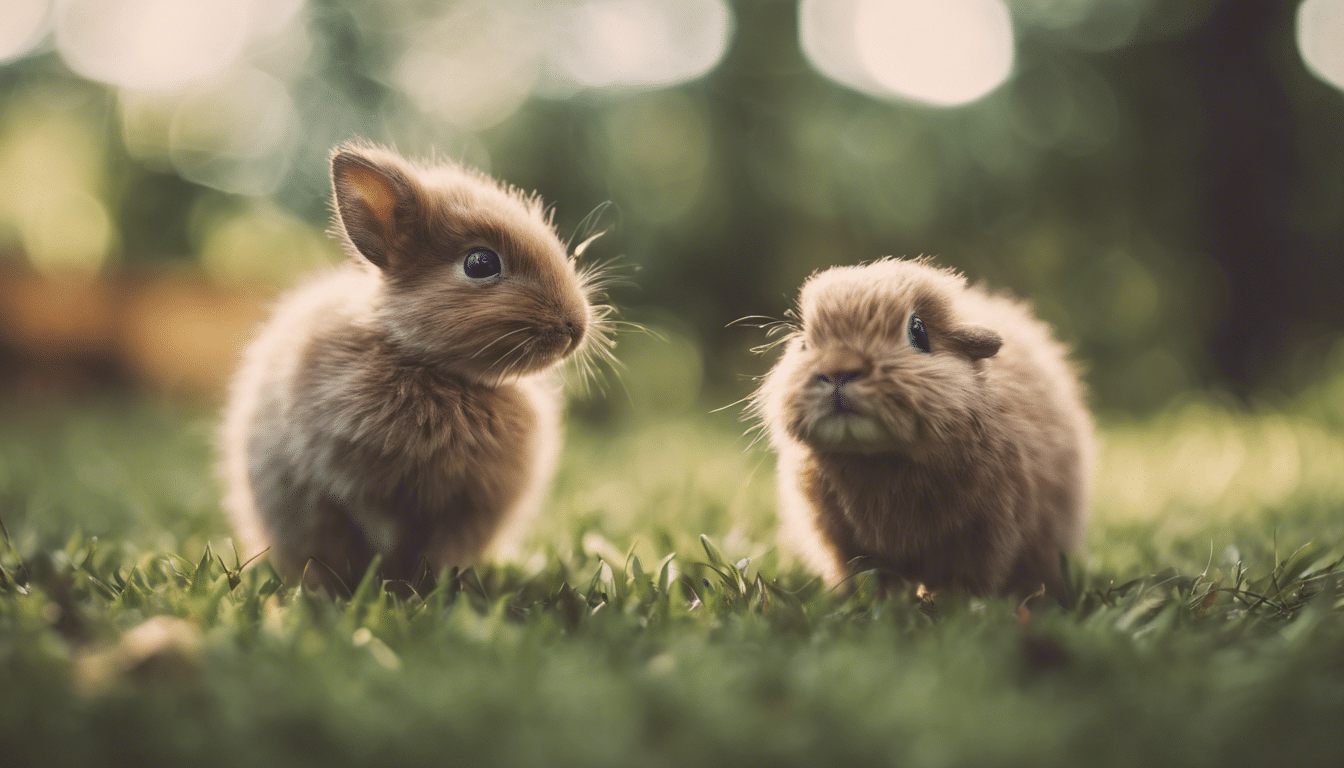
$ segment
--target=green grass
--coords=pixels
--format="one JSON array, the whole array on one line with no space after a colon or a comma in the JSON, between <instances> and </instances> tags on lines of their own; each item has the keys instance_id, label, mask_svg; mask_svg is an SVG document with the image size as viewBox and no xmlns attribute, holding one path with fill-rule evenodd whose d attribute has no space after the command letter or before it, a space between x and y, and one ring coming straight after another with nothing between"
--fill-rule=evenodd
<instances>
[{"instance_id":1,"label":"green grass","mask_svg":"<svg viewBox=\"0 0 1344 768\"><path fill-rule=\"evenodd\" d=\"M1339 765L1344 752L1344 428L1309 402L1250 414L1194 402L1148 421L1109 425L1088 552L1070 567L1079 598L1071 611L993 601L946 600L933 607L876 598L862 577L851 591L827 591L775 548L771 464L726 422L703 417L607 431L574 426L551 503L510 562L468 570L421 597L398 599L367 578L349 601L327 602L282 589L266 565L238 570L210 471L210 417L164 407L95 405L65 412L9 413L0 424L0 645L0 765L124 764L675 766L680 765ZM126 633L157 615L183 619L181 640L139 648Z\"/></svg>"}]
</instances>

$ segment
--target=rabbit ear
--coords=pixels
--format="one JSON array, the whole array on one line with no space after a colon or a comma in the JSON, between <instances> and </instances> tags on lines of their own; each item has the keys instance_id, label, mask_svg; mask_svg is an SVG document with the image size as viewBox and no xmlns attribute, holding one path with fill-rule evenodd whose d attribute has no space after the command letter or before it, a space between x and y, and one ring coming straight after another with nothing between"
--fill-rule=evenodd
<instances>
[{"instance_id":1,"label":"rabbit ear","mask_svg":"<svg viewBox=\"0 0 1344 768\"><path fill-rule=\"evenodd\" d=\"M995 332L982 326L970 325L961 325L951 330L946 336L956 348L973 360L991 357L998 352L1002 344L1002 337Z\"/></svg>"},{"instance_id":2,"label":"rabbit ear","mask_svg":"<svg viewBox=\"0 0 1344 768\"><path fill-rule=\"evenodd\" d=\"M348 145L337 148L332 157L332 180L339 223L349 241L364 257L383 270L396 267L397 257L396 248L417 205L414 183L396 160L384 152Z\"/></svg>"}]
</instances>

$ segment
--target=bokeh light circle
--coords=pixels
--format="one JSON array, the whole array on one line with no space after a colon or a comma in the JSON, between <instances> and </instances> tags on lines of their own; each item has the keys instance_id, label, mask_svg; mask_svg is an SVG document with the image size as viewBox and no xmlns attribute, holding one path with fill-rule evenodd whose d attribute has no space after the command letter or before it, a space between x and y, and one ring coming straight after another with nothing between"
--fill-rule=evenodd
<instances>
[{"instance_id":1,"label":"bokeh light circle","mask_svg":"<svg viewBox=\"0 0 1344 768\"><path fill-rule=\"evenodd\" d=\"M223 74L237 61L250 39L252 3L242 0L66 0L59 4L55 25L57 47L67 64L76 72L91 79L135 90L167 90L179 88Z\"/></svg>"},{"instance_id":2,"label":"bokeh light circle","mask_svg":"<svg viewBox=\"0 0 1344 768\"><path fill-rule=\"evenodd\" d=\"M1297 39L1299 50L1309 70L1325 81L1344 91L1344 0L1305 0L1299 8L1297 19Z\"/></svg>"},{"instance_id":3,"label":"bokeh light circle","mask_svg":"<svg viewBox=\"0 0 1344 768\"><path fill-rule=\"evenodd\" d=\"M51 11L52 0L5 0L0 5L0 62L25 56L41 40L48 30Z\"/></svg>"},{"instance_id":4,"label":"bokeh light circle","mask_svg":"<svg viewBox=\"0 0 1344 768\"><path fill-rule=\"evenodd\" d=\"M954 106L973 102L1000 86L1012 72L1014 57L1014 35L1010 15L1002 0L804 0L800 5L800 37L805 54L819 71L849 87L881 97L905 99L938 106Z\"/></svg>"},{"instance_id":5,"label":"bokeh light circle","mask_svg":"<svg viewBox=\"0 0 1344 768\"><path fill-rule=\"evenodd\" d=\"M558 7L547 55L547 74L561 84L579 89L664 87L700 77L712 69L725 53L733 30L733 15L724 0L588 0Z\"/></svg>"}]
</instances>

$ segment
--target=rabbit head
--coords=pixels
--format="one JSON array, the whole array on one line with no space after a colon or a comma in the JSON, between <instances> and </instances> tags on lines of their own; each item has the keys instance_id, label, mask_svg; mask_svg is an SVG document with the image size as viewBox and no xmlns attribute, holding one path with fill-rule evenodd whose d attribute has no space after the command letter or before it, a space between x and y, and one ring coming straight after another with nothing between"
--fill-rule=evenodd
<instances>
[{"instance_id":1,"label":"rabbit head","mask_svg":"<svg viewBox=\"0 0 1344 768\"><path fill-rule=\"evenodd\" d=\"M572 354L595 336L600 340L604 307L593 307L593 277L578 270L538 198L504 185L478 172L450 163L430 167L412 164L387 149L350 143L334 150L331 163L337 233L353 256L365 260L381 271L383 283L377 318L394 344L410 355L485 384L543 370Z\"/></svg>"},{"instance_id":2,"label":"rabbit head","mask_svg":"<svg viewBox=\"0 0 1344 768\"><path fill-rule=\"evenodd\" d=\"M891 453L920 458L955 450L956 439L974 430L977 410L984 411L982 380L985 359L995 355L1003 342L993 330L963 322L956 312L959 297L967 290L964 277L921 260L885 259L862 266L833 268L813 275L800 290L800 325L788 336L782 357L764 379L755 403L775 441L786 435L820 453L866 454Z\"/></svg>"}]
</instances>

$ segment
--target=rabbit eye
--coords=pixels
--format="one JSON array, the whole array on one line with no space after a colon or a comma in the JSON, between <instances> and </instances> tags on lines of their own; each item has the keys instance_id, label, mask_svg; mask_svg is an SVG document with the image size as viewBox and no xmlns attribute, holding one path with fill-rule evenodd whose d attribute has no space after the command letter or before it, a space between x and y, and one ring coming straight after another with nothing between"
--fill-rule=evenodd
<instances>
[{"instance_id":1,"label":"rabbit eye","mask_svg":"<svg viewBox=\"0 0 1344 768\"><path fill-rule=\"evenodd\" d=\"M908 326L908 335L911 345L923 352L930 353L931 349L927 332L923 322L917 315L912 314Z\"/></svg>"},{"instance_id":2,"label":"rabbit eye","mask_svg":"<svg viewBox=\"0 0 1344 768\"><path fill-rule=\"evenodd\" d=\"M463 270L467 277L473 280L484 280L496 277L501 273L502 267L499 256L489 249L479 248L469 252L463 262Z\"/></svg>"}]
</instances>

